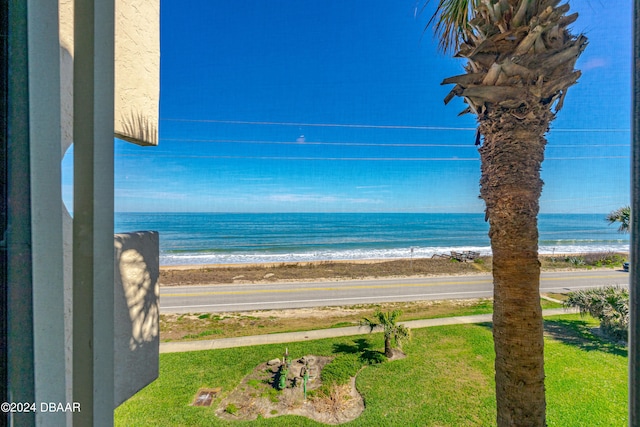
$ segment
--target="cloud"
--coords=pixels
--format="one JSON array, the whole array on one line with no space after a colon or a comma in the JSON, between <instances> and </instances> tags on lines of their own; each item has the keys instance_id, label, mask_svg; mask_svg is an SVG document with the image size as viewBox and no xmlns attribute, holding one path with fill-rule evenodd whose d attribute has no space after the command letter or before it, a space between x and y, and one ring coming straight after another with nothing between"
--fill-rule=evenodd
<instances>
[{"instance_id":1,"label":"cloud","mask_svg":"<svg viewBox=\"0 0 640 427\"><path fill-rule=\"evenodd\" d=\"M604 58L598 57L594 57L596 58L591 58L581 65L580 68L583 71L585 71L598 68L603 68L607 66L608 65L608 61Z\"/></svg>"},{"instance_id":2,"label":"cloud","mask_svg":"<svg viewBox=\"0 0 640 427\"><path fill-rule=\"evenodd\" d=\"M238 178L237 181L254 182L260 182L273 181L274 179L270 177L247 177L243 178Z\"/></svg>"},{"instance_id":3,"label":"cloud","mask_svg":"<svg viewBox=\"0 0 640 427\"><path fill-rule=\"evenodd\" d=\"M333 196L311 195L307 194L275 194L267 196L268 201L295 203L312 202L316 203L320 202L327 203L334 203L339 200L337 197Z\"/></svg>"},{"instance_id":4,"label":"cloud","mask_svg":"<svg viewBox=\"0 0 640 427\"><path fill-rule=\"evenodd\" d=\"M359 190L366 189L368 190L373 189L382 189L391 188L391 185L373 185L369 186L356 186L355 188Z\"/></svg>"},{"instance_id":5,"label":"cloud","mask_svg":"<svg viewBox=\"0 0 640 427\"><path fill-rule=\"evenodd\" d=\"M383 202L377 199L363 198L341 197L340 196L313 194L296 194L291 193L287 194L273 194L266 197L267 201L285 203L299 203L322 204L378 204Z\"/></svg>"},{"instance_id":6,"label":"cloud","mask_svg":"<svg viewBox=\"0 0 640 427\"><path fill-rule=\"evenodd\" d=\"M155 191L142 191L138 189L128 189L116 188L114 191L116 198L146 199L171 200L185 200L189 198L189 195L179 192Z\"/></svg>"}]
</instances>

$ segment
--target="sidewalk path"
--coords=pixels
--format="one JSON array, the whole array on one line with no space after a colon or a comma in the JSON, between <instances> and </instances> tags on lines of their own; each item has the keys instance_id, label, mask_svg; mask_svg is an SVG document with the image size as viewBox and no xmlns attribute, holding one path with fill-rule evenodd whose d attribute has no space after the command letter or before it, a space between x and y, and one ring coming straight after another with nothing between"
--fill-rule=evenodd
<instances>
[{"instance_id":1,"label":"sidewalk path","mask_svg":"<svg viewBox=\"0 0 640 427\"><path fill-rule=\"evenodd\" d=\"M356 326L350 327L283 333L210 340L171 342L160 343L160 353L170 353L218 349L269 344L277 344L358 335L367 334L367 328ZM399 322L410 328L421 328L446 325L491 322L492 314L477 315L418 320ZM577 311L560 308L543 310L543 316L558 315L577 312Z\"/></svg>"}]
</instances>

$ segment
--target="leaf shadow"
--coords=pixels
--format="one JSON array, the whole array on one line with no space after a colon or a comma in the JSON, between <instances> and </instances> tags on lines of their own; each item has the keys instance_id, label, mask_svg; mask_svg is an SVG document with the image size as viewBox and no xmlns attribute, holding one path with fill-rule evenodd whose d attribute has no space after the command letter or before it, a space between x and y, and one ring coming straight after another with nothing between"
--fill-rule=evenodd
<instances>
[{"instance_id":1,"label":"leaf shadow","mask_svg":"<svg viewBox=\"0 0 640 427\"><path fill-rule=\"evenodd\" d=\"M625 344L620 343L606 337L594 334L593 327L583 320L573 320L558 319L554 320L545 320L544 325L544 330L546 335L556 340L566 344L575 346L586 351L599 351L624 357L628 357L628 349Z\"/></svg>"},{"instance_id":2,"label":"leaf shadow","mask_svg":"<svg viewBox=\"0 0 640 427\"><path fill-rule=\"evenodd\" d=\"M120 139L140 145L145 145L156 146L158 142L158 130L157 121L155 121L150 117L145 116L143 113L136 111L129 111L128 114L122 114L120 120L123 132L115 132L115 136Z\"/></svg>"},{"instance_id":3,"label":"leaf shadow","mask_svg":"<svg viewBox=\"0 0 640 427\"><path fill-rule=\"evenodd\" d=\"M333 344L333 352L338 353L359 355L359 358L362 363L369 365L380 363L386 360L384 352L373 350L372 344L365 338L360 338L353 340L353 344L345 343L337 343Z\"/></svg>"},{"instance_id":4,"label":"leaf shadow","mask_svg":"<svg viewBox=\"0 0 640 427\"><path fill-rule=\"evenodd\" d=\"M599 351L624 357L628 357L628 349L626 345L609 338L593 333L594 327L583 320L577 320L555 319L554 320L544 319L544 330L545 336L556 340L566 344L575 346L586 351ZM484 322L477 325L493 330L492 322Z\"/></svg>"},{"instance_id":5,"label":"leaf shadow","mask_svg":"<svg viewBox=\"0 0 640 427\"><path fill-rule=\"evenodd\" d=\"M333 353L354 354L362 353L372 349L372 345L367 338L359 338L354 340L353 339L353 344L345 343L337 343L333 344Z\"/></svg>"}]
</instances>

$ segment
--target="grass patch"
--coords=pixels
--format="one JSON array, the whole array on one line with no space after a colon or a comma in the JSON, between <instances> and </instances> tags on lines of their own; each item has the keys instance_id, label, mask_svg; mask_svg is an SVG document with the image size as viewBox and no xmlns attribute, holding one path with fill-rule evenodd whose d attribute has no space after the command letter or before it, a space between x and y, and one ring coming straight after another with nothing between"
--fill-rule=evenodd
<instances>
[{"instance_id":1,"label":"grass patch","mask_svg":"<svg viewBox=\"0 0 640 427\"><path fill-rule=\"evenodd\" d=\"M331 328L341 328L346 327L357 326L357 323L352 322L348 322L342 321L344 322L339 322L332 325L331 324Z\"/></svg>"},{"instance_id":2,"label":"grass patch","mask_svg":"<svg viewBox=\"0 0 640 427\"><path fill-rule=\"evenodd\" d=\"M363 414L348 426L396 425L445 426L495 426L495 401L493 371L493 345L489 325L452 325L413 330L413 339L404 346L407 358L395 361L368 365L358 373L357 386L367 405ZM545 321L547 333L545 340L547 404L548 426L615 426L627 424L627 360L625 348L605 341L589 332L598 322L576 315L562 315ZM213 404L213 408L259 364L282 354L283 345L262 346L160 355L160 378L115 410L115 426L241 426L248 425L271 426L319 426L316 422L299 417L288 416L262 419L251 422L230 422L217 419L212 409L189 406L195 392L202 387L222 387L222 391ZM343 381L344 377L365 365L360 355L383 350L382 333L287 344L291 355L315 354L334 357L338 361L331 374L336 381Z\"/></svg>"},{"instance_id":3,"label":"grass patch","mask_svg":"<svg viewBox=\"0 0 640 427\"><path fill-rule=\"evenodd\" d=\"M627 349L591 333L593 329L598 326L598 322L591 318L582 319L577 315L553 317L545 322L546 332L553 331L550 341L554 344L545 346L545 356L548 361L545 367L547 377L548 427L578 425L601 426L623 426L628 424L627 410L628 382Z\"/></svg>"},{"instance_id":4,"label":"grass patch","mask_svg":"<svg viewBox=\"0 0 640 427\"><path fill-rule=\"evenodd\" d=\"M349 353L344 354L340 354L334 358L331 362L324 367L321 377L323 385L321 389L328 395L333 386L347 384L352 376L354 378L362 367L362 363L357 354Z\"/></svg>"},{"instance_id":5,"label":"grass patch","mask_svg":"<svg viewBox=\"0 0 640 427\"><path fill-rule=\"evenodd\" d=\"M205 337L209 337L213 335L220 335L224 333L221 329L215 329L213 330L208 330L202 331L196 334L188 334L182 337L184 339L197 339Z\"/></svg>"},{"instance_id":6,"label":"grass patch","mask_svg":"<svg viewBox=\"0 0 640 427\"><path fill-rule=\"evenodd\" d=\"M402 310L403 314L402 321L484 314L492 313L493 303L491 299L473 299L469 300L427 301L374 304L343 307L329 307L312 309L286 310L286 313L275 310L247 313L227 313L223 315L182 314L184 315L160 314L160 335L163 342L173 341L207 339L214 335L218 338L223 338L289 332L357 326L363 317L370 317L378 309L382 311ZM561 304L541 299L542 309L561 308Z\"/></svg>"}]
</instances>

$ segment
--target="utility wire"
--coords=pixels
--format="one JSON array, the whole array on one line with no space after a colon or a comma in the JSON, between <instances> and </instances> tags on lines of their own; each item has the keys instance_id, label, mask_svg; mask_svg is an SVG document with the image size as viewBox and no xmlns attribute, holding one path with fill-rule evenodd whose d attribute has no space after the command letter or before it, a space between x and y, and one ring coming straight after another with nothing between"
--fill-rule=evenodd
<instances>
[{"instance_id":1,"label":"utility wire","mask_svg":"<svg viewBox=\"0 0 640 427\"><path fill-rule=\"evenodd\" d=\"M424 130L445 131L476 131L476 127L456 127L434 126L386 125L355 124L333 123L313 123L291 122L259 121L227 120L205 119L166 118L160 118L160 121L199 123L234 124L245 125L272 125L287 126L310 127L327 127L350 128L394 129ZM631 129L594 129L580 128L576 129L558 128L553 128L552 131L563 132L622 132L629 133Z\"/></svg>"},{"instance_id":2,"label":"utility wire","mask_svg":"<svg viewBox=\"0 0 640 427\"><path fill-rule=\"evenodd\" d=\"M255 121L227 120L201 119L160 118L160 121L187 122L194 123L207 123L228 124L251 125L273 125L286 126L309 127L327 127L350 128L395 129L428 130L449 131L475 131L477 128L453 127L431 126L388 125L351 124L327 123L311 123L289 122Z\"/></svg>"},{"instance_id":3,"label":"utility wire","mask_svg":"<svg viewBox=\"0 0 640 427\"><path fill-rule=\"evenodd\" d=\"M290 145L307 146L311 145L326 146L365 146L388 147L442 147L465 148L477 148L472 144L444 144L410 143L374 143L352 142L331 142L309 141L278 141L256 140L217 139L197 139L175 138L162 138L161 141L176 141L204 143L227 143L250 144L279 145Z\"/></svg>"},{"instance_id":4,"label":"utility wire","mask_svg":"<svg viewBox=\"0 0 640 427\"><path fill-rule=\"evenodd\" d=\"M161 142L166 141L227 144L271 145L324 146L365 146L388 147L415 147L419 148L430 147L457 148L467 148L478 149L474 144L453 144L407 143L375 143L353 142L345 142L297 141L280 141L258 140L220 139L201 139L179 138L161 138ZM561 144L563 145L548 144L546 148L585 148L600 147L604 148L615 147L630 147L630 144L587 144L583 145L571 144Z\"/></svg>"},{"instance_id":5,"label":"utility wire","mask_svg":"<svg viewBox=\"0 0 640 427\"><path fill-rule=\"evenodd\" d=\"M414 162L441 161L480 161L480 158L461 158L457 157L445 158L440 158L418 157L414 158L406 157L311 157L281 156L245 156L223 155L195 155L149 154L145 153L136 154L131 153L127 154L118 154L117 157L138 157L157 158L161 157L170 158L188 158L211 159L222 159L237 160L241 159L264 160L293 161L391 161ZM586 156L584 157L569 157L563 158L559 157L555 157L546 158L547 161L589 160L606 159L629 159L629 156Z\"/></svg>"}]
</instances>

